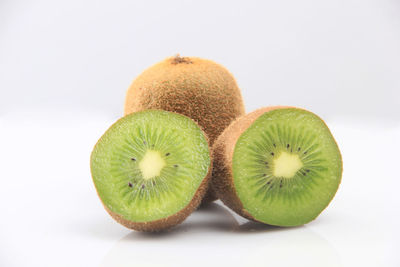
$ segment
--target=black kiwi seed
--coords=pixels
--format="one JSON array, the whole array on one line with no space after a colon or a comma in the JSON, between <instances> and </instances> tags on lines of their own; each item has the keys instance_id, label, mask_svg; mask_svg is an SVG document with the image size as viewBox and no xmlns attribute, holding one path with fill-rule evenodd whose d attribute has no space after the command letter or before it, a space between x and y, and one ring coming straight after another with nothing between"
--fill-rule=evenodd
<instances>
[{"instance_id":1,"label":"black kiwi seed","mask_svg":"<svg viewBox=\"0 0 400 267\"><path fill-rule=\"evenodd\" d=\"M273 146L276 148L276 144L274 142Z\"/></svg>"},{"instance_id":2,"label":"black kiwi seed","mask_svg":"<svg viewBox=\"0 0 400 267\"><path fill-rule=\"evenodd\" d=\"M291 145L287 144L287 148L291 147L289 146Z\"/></svg>"},{"instance_id":3,"label":"black kiwi seed","mask_svg":"<svg viewBox=\"0 0 400 267\"><path fill-rule=\"evenodd\" d=\"M274 156L274 154L275 153L271 152L271 155Z\"/></svg>"},{"instance_id":4,"label":"black kiwi seed","mask_svg":"<svg viewBox=\"0 0 400 267\"><path fill-rule=\"evenodd\" d=\"M132 161L136 161L136 158L131 158Z\"/></svg>"},{"instance_id":5,"label":"black kiwi seed","mask_svg":"<svg viewBox=\"0 0 400 267\"><path fill-rule=\"evenodd\" d=\"M179 166L175 164L176 165L173 165L175 168Z\"/></svg>"},{"instance_id":6,"label":"black kiwi seed","mask_svg":"<svg viewBox=\"0 0 400 267\"><path fill-rule=\"evenodd\" d=\"M303 154L305 154L303 155L307 154L307 152L306 150Z\"/></svg>"},{"instance_id":7,"label":"black kiwi seed","mask_svg":"<svg viewBox=\"0 0 400 267\"><path fill-rule=\"evenodd\" d=\"M144 189L145 187L144 183L143 185L142 183L141 188Z\"/></svg>"},{"instance_id":8,"label":"black kiwi seed","mask_svg":"<svg viewBox=\"0 0 400 267\"><path fill-rule=\"evenodd\" d=\"M169 156L171 154L169 152L165 154L165 156Z\"/></svg>"},{"instance_id":9,"label":"black kiwi seed","mask_svg":"<svg viewBox=\"0 0 400 267\"><path fill-rule=\"evenodd\" d=\"M298 151L302 150L300 149L302 148L298 147Z\"/></svg>"},{"instance_id":10,"label":"black kiwi seed","mask_svg":"<svg viewBox=\"0 0 400 267\"><path fill-rule=\"evenodd\" d=\"M128 186L132 188L133 186L131 182L130 183L129 181Z\"/></svg>"},{"instance_id":11,"label":"black kiwi seed","mask_svg":"<svg viewBox=\"0 0 400 267\"><path fill-rule=\"evenodd\" d=\"M304 170L307 172L310 172L310 170L308 169Z\"/></svg>"}]
</instances>

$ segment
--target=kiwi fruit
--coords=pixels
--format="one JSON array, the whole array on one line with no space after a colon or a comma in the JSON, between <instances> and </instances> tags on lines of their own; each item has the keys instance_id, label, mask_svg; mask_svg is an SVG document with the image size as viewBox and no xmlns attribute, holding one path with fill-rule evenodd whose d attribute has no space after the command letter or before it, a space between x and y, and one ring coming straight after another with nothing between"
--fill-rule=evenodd
<instances>
[{"instance_id":1,"label":"kiwi fruit","mask_svg":"<svg viewBox=\"0 0 400 267\"><path fill-rule=\"evenodd\" d=\"M225 204L239 214L249 219L267 224L279 226L298 226L309 222L316 218L328 205L333 198L341 182L342 170L342 158L338 147L330 131L322 119L310 112L299 108L278 106L259 109L236 120L224 131L214 144L213 149L214 161L212 185L218 196Z\"/></svg>"},{"instance_id":2,"label":"kiwi fruit","mask_svg":"<svg viewBox=\"0 0 400 267\"><path fill-rule=\"evenodd\" d=\"M200 125L207 135L211 146L227 126L236 118L244 114L244 106L240 90L234 78L229 71L222 66L212 61L195 57L182 57L178 56L168 58L152 66L146 70L135 79L127 91L124 110L125 114L148 109L160 109L179 113L188 116L194 120ZM211 201L216 199L215 194L209 190L204 200L206 202Z\"/></svg>"},{"instance_id":3,"label":"kiwi fruit","mask_svg":"<svg viewBox=\"0 0 400 267\"><path fill-rule=\"evenodd\" d=\"M91 170L93 181L99 197L108 213L117 221L128 228L140 231L157 231L169 228L180 223L194 210L198 207L207 189L212 170L212 160L207 137L198 125L191 119L180 114L159 110L147 110L133 113L122 118L112 125L97 142L91 154Z\"/></svg>"}]
</instances>

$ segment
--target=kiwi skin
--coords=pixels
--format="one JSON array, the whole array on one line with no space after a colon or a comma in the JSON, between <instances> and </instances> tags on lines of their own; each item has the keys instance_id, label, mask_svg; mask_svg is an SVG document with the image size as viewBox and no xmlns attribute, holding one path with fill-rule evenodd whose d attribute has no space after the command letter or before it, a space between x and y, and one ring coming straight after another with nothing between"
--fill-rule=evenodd
<instances>
[{"instance_id":1,"label":"kiwi skin","mask_svg":"<svg viewBox=\"0 0 400 267\"><path fill-rule=\"evenodd\" d=\"M230 72L222 66L212 61L195 57L179 57L180 56L170 57L150 67L137 77L132 83L127 91L124 111L125 115L134 112L146 109L159 109L176 112L188 116L194 120L200 125L207 135L211 146L224 129L235 119L244 114L244 106L240 90L234 78ZM216 200L215 193L210 189L204 198L204 202L208 202Z\"/></svg>"},{"instance_id":2,"label":"kiwi skin","mask_svg":"<svg viewBox=\"0 0 400 267\"><path fill-rule=\"evenodd\" d=\"M235 145L241 135L257 118L265 113L276 109L289 108L301 109L296 107L286 106L273 106L261 108L237 119L227 128L223 132L218 138L212 147L214 158L212 180L211 184L219 199L238 214L250 220L257 221L248 211L244 209L243 205L236 193L233 180L232 163Z\"/></svg>"},{"instance_id":3,"label":"kiwi skin","mask_svg":"<svg viewBox=\"0 0 400 267\"><path fill-rule=\"evenodd\" d=\"M196 125L198 125L207 141L210 159L210 165L207 173L203 180L199 186L192 199L188 205L178 212L165 218L153 221L145 222L136 222L127 220L117 213L114 212L109 209L100 196L96 186L96 192L105 210L109 213L112 218L122 225L130 229L138 231L149 232L156 232L166 230L183 222L193 211L197 209L205 195L210 186L211 177L213 168L213 156L209 141L207 136L201 128L195 121L191 119ZM100 138L96 143L94 147L100 142L102 138ZM109 127L110 128L119 121L119 120ZM93 182L95 186L94 177L92 176ZM94 155L92 153L91 157Z\"/></svg>"},{"instance_id":4,"label":"kiwi skin","mask_svg":"<svg viewBox=\"0 0 400 267\"><path fill-rule=\"evenodd\" d=\"M205 131L212 145L221 132L236 118L244 114L244 106L240 90L238 87L234 78L224 67L212 61L194 57L183 57L175 56L166 59L150 67L135 79L129 88L126 95L124 113L127 114L141 110L148 109L159 109L176 112L187 116L196 121Z\"/></svg>"}]
</instances>

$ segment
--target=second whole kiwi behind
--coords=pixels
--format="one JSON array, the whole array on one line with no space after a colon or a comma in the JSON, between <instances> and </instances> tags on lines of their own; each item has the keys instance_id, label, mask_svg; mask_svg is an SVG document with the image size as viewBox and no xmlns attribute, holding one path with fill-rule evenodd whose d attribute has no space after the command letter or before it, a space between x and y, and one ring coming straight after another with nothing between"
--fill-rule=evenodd
<instances>
[{"instance_id":1,"label":"second whole kiwi behind","mask_svg":"<svg viewBox=\"0 0 400 267\"><path fill-rule=\"evenodd\" d=\"M190 117L200 125L207 135L211 146L224 129L229 126L231 122L245 113L241 92L232 74L224 67L212 61L195 57L182 57L178 56L168 58L152 66L146 70L135 79L129 88L126 95L124 111L125 115L135 112L150 109L160 109L179 113ZM202 202L209 202L216 199L216 195L210 187Z\"/></svg>"}]
</instances>

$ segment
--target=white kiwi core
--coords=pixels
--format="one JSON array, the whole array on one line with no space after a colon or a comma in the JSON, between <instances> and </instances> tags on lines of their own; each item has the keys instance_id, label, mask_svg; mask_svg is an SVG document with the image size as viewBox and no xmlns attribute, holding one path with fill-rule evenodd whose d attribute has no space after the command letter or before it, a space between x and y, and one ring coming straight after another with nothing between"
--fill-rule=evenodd
<instances>
[{"instance_id":1,"label":"white kiwi core","mask_svg":"<svg viewBox=\"0 0 400 267\"><path fill-rule=\"evenodd\" d=\"M142 159L139 164L139 167L143 177L143 179L150 179L154 177L159 176L161 171L166 164L164 159L161 156L160 152L152 150L147 150L147 151Z\"/></svg>"},{"instance_id":2,"label":"white kiwi core","mask_svg":"<svg viewBox=\"0 0 400 267\"><path fill-rule=\"evenodd\" d=\"M296 173L296 172L302 168L303 164L301 160L297 154L293 154L282 151L273 161L273 175L277 177L292 178Z\"/></svg>"}]
</instances>

